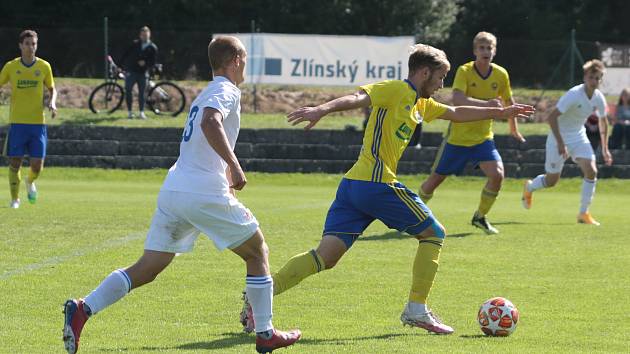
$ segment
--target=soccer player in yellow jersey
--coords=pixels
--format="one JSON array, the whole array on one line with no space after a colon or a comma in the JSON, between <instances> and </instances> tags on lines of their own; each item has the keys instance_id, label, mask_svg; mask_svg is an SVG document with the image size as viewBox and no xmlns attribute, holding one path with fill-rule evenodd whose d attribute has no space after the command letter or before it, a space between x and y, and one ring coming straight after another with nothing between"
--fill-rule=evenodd
<instances>
[{"instance_id":1,"label":"soccer player in yellow jersey","mask_svg":"<svg viewBox=\"0 0 630 354\"><path fill-rule=\"evenodd\" d=\"M11 196L10 208L19 208L20 203L19 194L19 186L21 179L20 169L24 155L28 154L30 158L30 171L25 181L29 203L35 203L37 196L37 190L34 183L42 169L46 152L47 134L43 111L44 87L48 89L50 94L49 107L51 111L51 117L56 118L56 92L50 64L44 60L35 56L38 42L37 32L30 30L24 30L19 36L19 47L22 55L6 63L0 73L0 86L10 82L12 87L10 107L9 128L7 136L5 140L4 155L9 157L9 180Z\"/></svg>"},{"instance_id":2,"label":"soccer player in yellow jersey","mask_svg":"<svg viewBox=\"0 0 630 354\"><path fill-rule=\"evenodd\" d=\"M491 115L486 119L473 122L451 122L443 142L439 150L430 175L420 187L419 195L426 204L431 198L435 190L449 175L461 173L469 161L480 168L488 179L482 191L479 206L470 223L489 234L498 234L498 230L490 224L486 217L497 197L504 177L504 169L501 158L493 142L492 122ZM506 104L514 104L507 70L492 62L496 52L496 37L488 32L480 32L474 37L473 46L475 60L458 67L453 85L453 104L460 105L486 107L501 107ZM512 136L520 142L526 141L519 132L515 118L509 120Z\"/></svg>"},{"instance_id":3,"label":"soccer player in yellow jersey","mask_svg":"<svg viewBox=\"0 0 630 354\"><path fill-rule=\"evenodd\" d=\"M372 111L365 130L362 149L357 161L340 182L335 199L328 212L321 241L317 249L294 256L274 275L274 294L279 294L298 284L303 279L320 271L333 268L355 241L374 220L379 220L389 227L414 236L419 242L412 272L412 284L408 302L401 316L401 321L405 324L422 328L434 333L447 334L454 332L452 328L440 322L427 307L427 298L437 271L439 256L446 233L444 228L416 194L397 181L396 174L397 164L410 139L416 125L421 121L430 122L436 119L464 122L484 119L489 116L504 119L531 114L533 110L532 106L516 105L505 108L497 107L450 107L437 102L430 98L435 91L443 87L443 80L451 66L444 52L427 45L415 45L408 59L409 74L406 80L390 80L362 86L358 92L328 102L315 107L303 107L289 114L287 119L294 124L308 122L305 129L313 128L325 115L333 112L372 106ZM240 320L247 331L252 325L246 301Z\"/></svg>"}]
</instances>

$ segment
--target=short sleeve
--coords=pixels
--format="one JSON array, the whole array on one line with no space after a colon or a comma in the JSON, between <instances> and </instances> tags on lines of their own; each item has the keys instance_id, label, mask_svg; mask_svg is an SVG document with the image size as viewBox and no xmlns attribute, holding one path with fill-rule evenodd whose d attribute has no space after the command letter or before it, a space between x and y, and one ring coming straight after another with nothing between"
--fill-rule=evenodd
<instances>
[{"instance_id":1,"label":"short sleeve","mask_svg":"<svg viewBox=\"0 0 630 354\"><path fill-rule=\"evenodd\" d=\"M460 66L457 71L454 80L452 88L454 90L458 90L464 93L468 92L467 91L467 82L466 77L465 70L463 66Z\"/></svg>"},{"instance_id":2,"label":"short sleeve","mask_svg":"<svg viewBox=\"0 0 630 354\"><path fill-rule=\"evenodd\" d=\"M6 63L0 72L0 85L2 85L6 84L9 80L9 67L8 69L9 64L7 63Z\"/></svg>"},{"instance_id":3,"label":"short sleeve","mask_svg":"<svg viewBox=\"0 0 630 354\"><path fill-rule=\"evenodd\" d=\"M224 120L228 117L229 113L234 109L236 105L237 95L234 91L230 90L224 90L217 93L213 93L206 98L200 105L200 108L206 108L206 107L215 109L220 112Z\"/></svg>"},{"instance_id":4,"label":"short sleeve","mask_svg":"<svg viewBox=\"0 0 630 354\"><path fill-rule=\"evenodd\" d=\"M504 103L508 103L511 101L512 97L512 93L509 75L506 70L505 72L504 70L504 84L499 92L499 95L502 99Z\"/></svg>"},{"instance_id":5,"label":"short sleeve","mask_svg":"<svg viewBox=\"0 0 630 354\"><path fill-rule=\"evenodd\" d=\"M369 95L372 106L383 107L389 107L392 103L392 98L396 96L397 90L395 89L396 85L396 81L383 81L377 83L360 86L359 89L363 90Z\"/></svg>"},{"instance_id":6,"label":"short sleeve","mask_svg":"<svg viewBox=\"0 0 630 354\"><path fill-rule=\"evenodd\" d=\"M575 99L575 96L574 91L569 91L563 95L558 102L557 101L556 107L562 114L568 111L574 103Z\"/></svg>"},{"instance_id":7,"label":"short sleeve","mask_svg":"<svg viewBox=\"0 0 630 354\"><path fill-rule=\"evenodd\" d=\"M44 79L44 83L47 88L54 88L54 80L51 67L50 64L46 64L46 75Z\"/></svg>"},{"instance_id":8,"label":"short sleeve","mask_svg":"<svg viewBox=\"0 0 630 354\"><path fill-rule=\"evenodd\" d=\"M431 98L426 99L422 98L417 101L416 107L417 111L422 115L423 121L428 123L442 116L447 110L449 106L436 101Z\"/></svg>"}]
</instances>

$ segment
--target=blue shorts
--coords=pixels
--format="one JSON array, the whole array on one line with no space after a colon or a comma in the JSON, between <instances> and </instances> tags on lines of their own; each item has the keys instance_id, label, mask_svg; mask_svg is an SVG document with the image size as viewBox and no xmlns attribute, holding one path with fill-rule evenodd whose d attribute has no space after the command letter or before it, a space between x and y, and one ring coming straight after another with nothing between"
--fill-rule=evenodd
<instances>
[{"instance_id":1,"label":"blue shorts","mask_svg":"<svg viewBox=\"0 0 630 354\"><path fill-rule=\"evenodd\" d=\"M416 194L400 183L381 183L348 179L344 178L339 185L335 199L327 214L323 235L331 235L339 237L349 249L354 242L373 221L377 219L383 222L387 227L413 235L417 235L427 228L434 224L435 220L430 210L420 199Z\"/></svg>"},{"instance_id":2,"label":"blue shorts","mask_svg":"<svg viewBox=\"0 0 630 354\"><path fill-rule=\"evenodd\" d=\"M433 172L443 175L461 174L469 161L476 167L482 162L489 161L503 161L496 148L494 141L490 139L480 144L471 146L470 147L454 145L445 142L444 145L436 158L436 166L434 165Z\"/></svg>"},{"instance_id":3,"label":"blue shorts","mask_svg":"<svg viewBox=\"0 0 630 354\"><path fill-rule=\"evenodd\" d=\"M33 158L44 158L46 154L47 136L47 127L43 124L10 124L5 143L4 155L10 157L21 157L27 155Z\"/></svg>"}]
</instances>

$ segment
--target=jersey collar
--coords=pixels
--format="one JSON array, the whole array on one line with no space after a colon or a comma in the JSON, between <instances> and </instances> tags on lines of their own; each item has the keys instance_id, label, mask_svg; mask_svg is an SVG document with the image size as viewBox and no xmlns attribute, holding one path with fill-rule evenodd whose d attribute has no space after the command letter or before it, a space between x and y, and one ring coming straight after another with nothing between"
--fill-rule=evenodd
<instances>
[{"instance_id":1,"label":"jersey collar","mask_svg":"<svg viewBox=\"0 0 630 354\"><path fill-rule=\"evenodd\" d=\"M473 66L477 74L484 80L488 79L492 73L493 71L493 67L491 63L490 68L486 76L482 75L476 66L474 62L473 61Z\"/></svg>"},{"instance_id":2,"label":"jersey collar","mask_svg":"<svg viewBox=\"0 0 630 354\"><path fill-rule=\"evenodd\" d=\"M412 88L410 89L413 89L416 95L416 102L419 98L419 94L415 86L416 85L412 85L414 84L412 83L407 79L403 80Z\"/></svg>"},{"instance_id":3,"label":"jersey collar","mask_svg":"<svg viewBox=\"0 0 630 354\"><path fill-rule=\"evenodd\" d=\"M29 68L33 66L37 61L37 57L36 56L34 60L31 64L27 64L24 62L22 57L20 57L20 60L21 64L27 68Z\"/></svg>"}]
</instances>

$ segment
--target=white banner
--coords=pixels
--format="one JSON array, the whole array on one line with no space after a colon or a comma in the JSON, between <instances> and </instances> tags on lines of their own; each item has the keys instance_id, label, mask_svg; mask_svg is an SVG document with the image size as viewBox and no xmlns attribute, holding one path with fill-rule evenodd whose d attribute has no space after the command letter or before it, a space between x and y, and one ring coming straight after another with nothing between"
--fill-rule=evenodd
<instances>
[{"instance_id":1,"label":"white banner","mask_svg":"<svg viewBox=\"0 0 630 354\"><path fill-rule=\"evenodd\" d=\"M599 43L599 49L601 54L602 60L607 67L601 87L602 92L608 95L619 95L624 88L630 87L630 46L626 45L604 44Z\"/></svg>"},{"instance_id":2,"label":"white banner","mask_svg":"<svg viewBox=\"0 0 630 354\"><path fill-rule=\"evenodd\" d=\"M355 86L388 79L406 79L408 71L407 64L410 47L414 44L413 36L395 37L347 36L325 35L308 35L255 33L253 34L229 34L239 38L247 48L248 56L247 82L253 83L291 84L304 85L334 85Z\"/></svg>"}]
</instances>

